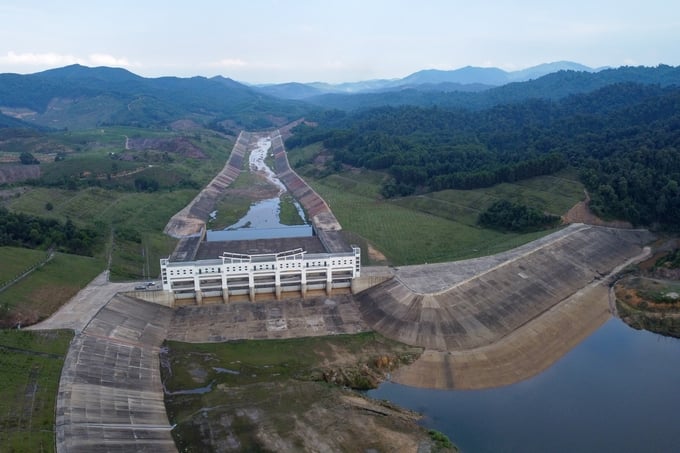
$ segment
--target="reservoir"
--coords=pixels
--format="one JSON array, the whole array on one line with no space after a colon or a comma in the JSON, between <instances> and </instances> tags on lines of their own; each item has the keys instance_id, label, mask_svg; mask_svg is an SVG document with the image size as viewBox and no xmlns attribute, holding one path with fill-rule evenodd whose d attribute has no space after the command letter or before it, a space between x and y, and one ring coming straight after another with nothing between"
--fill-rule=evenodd
<instances>
[{"instance_id":1,"label":"reservoir","mask_svg":"<svg viewBox=\"0 0 680 453\"><path fill-rule=\"evenodd\" d=\"M528 380L504 387L484 390L437 390L414 388L387 382L367 394L373 398L387 400L424 414L422 425L443 432L464 452L634 452L646 451L663 452L680 451L680 431L677 417L680 406L680 340L632 329L618 319L611 319L598 330L543 373Z\"/></svg>"}]
</instances>

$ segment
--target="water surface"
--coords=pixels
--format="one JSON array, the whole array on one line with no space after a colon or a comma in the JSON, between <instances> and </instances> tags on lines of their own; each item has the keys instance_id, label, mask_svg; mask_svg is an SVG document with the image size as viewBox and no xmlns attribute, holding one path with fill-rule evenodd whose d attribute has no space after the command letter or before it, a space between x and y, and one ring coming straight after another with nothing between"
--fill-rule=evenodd
<instances>
[{"instance_id":1,"label":"water surface","mask_svg":"<svg viewBox=\"0 0 680 453\"><path fill-rule=\"evenodd\" d=\"M444 432L465 452L667 452L680 451L680 428L677 416L680 409L680 341L644 331L636 331L617 319L612 319L545 372L526 381L497 389L456 391L419 389L387 382L369 393L371 397L388 400L425 414L423 425Z\"/></svg>"},{"instance_id":2,"label":"water surface","mask_svg":"<svg viewBox=\"0 0 680 453\"><path fill-rule=\"evenodd\" d=\"M267 180L280 191L276 197L258 201L252 204L246 214L234 224L228 226L223 230L209 230L207 234L207 241L222 241L260 239L275 237L308 237L313 235L311 225L297 225L291 226L282 224L280 220L281 202L280 196L286 192L286 188L273 171L265 162L267 153L271 146L271 137L259 138L255 148L249 154L249 167L251 172L257 172L265 176ZM294 200L293 202L302 221L306 222L304 211L298 201ZM217 212L213 212L209 215L214 218Z\"/></svg>"}]
</instances>

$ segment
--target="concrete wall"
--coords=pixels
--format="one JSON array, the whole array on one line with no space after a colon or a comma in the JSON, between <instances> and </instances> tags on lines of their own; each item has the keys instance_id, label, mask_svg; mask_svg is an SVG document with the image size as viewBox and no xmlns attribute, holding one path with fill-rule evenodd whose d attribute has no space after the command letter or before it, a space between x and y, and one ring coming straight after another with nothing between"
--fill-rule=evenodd
<instances>
[{"instance_id":1,"label":"concrete wall","mask_svg":"<svg viewBox=\"0 0 680 453\"><path fill-rule=\"evenodd\" d=\"M370 288L380 284L394 277L395 271L391 268L374 266L376 267L363 267L361 276L352 280L352 293L357 294Z\"/></svg>"},{"instance_id":2,"label":"concrete wall","mask_svg":"<svg viewBox=\"0 0 680 453\"><path fill-rule=\"evenodd\" d=\"M172 293L167 291L155 290L136 290L123 293L122 294L156 304L168 307L174 307L175 303L175 299Z\"/></svg>"}]
</instances>

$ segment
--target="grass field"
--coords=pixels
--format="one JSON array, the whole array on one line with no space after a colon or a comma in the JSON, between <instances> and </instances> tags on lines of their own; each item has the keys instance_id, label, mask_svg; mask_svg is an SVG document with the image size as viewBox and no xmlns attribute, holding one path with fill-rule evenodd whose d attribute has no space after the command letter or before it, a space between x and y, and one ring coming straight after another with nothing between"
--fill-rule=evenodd
<instances>
[{"instance_id":1,"label":"grass field","mask_svg":"<svg viewBox=\"0 0 680 453\"><path fill-rule=\"evenodd\" d=\"M0 330L0 417L0 452L53 452L55 448L55 407L59 381L64 358L73 335L70 331L35 332L12 330Z\"/></svg>"},{"instance_id":2,"label":"grass field","mask_svg":"<svg viewBox=\"0 0 680 453\"><path fill-rule=\"evenodd\" d=\"M77 191L60 188L31 187L19 197L8 199L4 204L11 210L62 220L71 219L77 226L94 228L102 234L103 242L110 245L98 253L98 258L106 259L112 249L111 278L115 280L140 279L157 276L160 270L158 260L168 256L174 247L175 240L165 238L162 231L169 219L186 205L214 176L224 165L234 144L231 140L223 138L212 131L198 129L187 134L127 127L112 127L73 132L59 132L40 137L28 136L25 143L37 150L48 143L67 151L65 160L40 165L47 179L55 181L71 178L79 179L83 171L95 174L142 168L142 172L111 181L102 181L102 186L80 186ZM130 162L111 159L109 154L124 151L125 137L170 138L182 137L190 141L207 155L208 159L188 158L172 152L164 162L144 160L154 158L154 151L141 151L134 154L140 159ZM134 179L141 176L151 178L159 183L161 190L152 193L134 190ZM129 240L129 235L117 234L122 231L132 231L139 240ZM113 248L110 240L111 231L114 231ZM118 188L114 189L106 185L115 183Z\"/></svg>"},{"instance_id":3,"label":"grass field","mask_svg":"<svg viewBox=\"0 0 680 453\"><path fill-rule=\"evenodd\" d=\"M0 286L4 282L15 277L30 267L43 260L46 256L46 252L41 250L37 250L15 247L0 247Z\"/></svg>"},{"instance_id":4,"label":"grass field","mask_svg":"<svg viewBox=\"0 0 680 453\"><path fill-rule=\"evenodd\" d=\"M290 161L300 164L299 172L329 204L348 236L370 244L384 254L391 265L400 265L450 261L492 254L513 248L552 232L551 230L525 234L507 233L481 228L476 225L478 215L496 200L505 199L526 204L557 215L562 214L583 198L583 188L573 171L567 170L552 176L537 177L512 184L502 184L488 188L465 191L461 190L450 190L387 200L379 196L380 186L386 175L378 172L353 170L318 178L319 170L309 163L320 150L317 144L306 148L292 150ZM362 245L362 259L365 264L372 264L366 249Z\"/></svg>"},{"instance_id":5,"label":"grass field","mask_svg":"<svg viewBox=\"0 0 680 453\"><path fill-rule=\"evenodd\" d=\"M104 260L80 256L57 253L54 258L42 267L37 269L28 276L4 290L0 294L0 327L12 327L20 323L24 325L32 324L49 316L73 296L96 276L104 270Z\"/></svg>"}]
</instances>

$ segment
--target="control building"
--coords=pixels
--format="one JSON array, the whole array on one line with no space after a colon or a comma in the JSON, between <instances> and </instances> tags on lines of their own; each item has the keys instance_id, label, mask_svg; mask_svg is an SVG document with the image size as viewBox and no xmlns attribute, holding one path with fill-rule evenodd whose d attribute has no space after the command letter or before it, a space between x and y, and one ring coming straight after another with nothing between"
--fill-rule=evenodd
<instances>
[{"instance_id":1,"label":"control building","mask_svg":"<svg viewBox=\"0 0 680 453\"><path fill-rule=\"evenodd\" d=\"M164 290L170 292L176 301L180 299L195 299L200 305L205 298L220 298L227 303L232 296L246 296L253 302L259 297L280 299L284 293L298 293L304 297L310 290L323 290L329 295L333 289L345 288L351 289L353 279L360 276L361 251L359 247L347 245L339 231L314 231L312 237L276 238L274 231L273 238L225 241L213 240L203 230L201 234L183 239L169 258L160 260L162 286Z\"/></svg>"}]
</instances>

